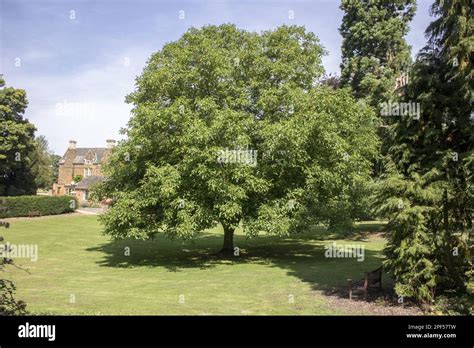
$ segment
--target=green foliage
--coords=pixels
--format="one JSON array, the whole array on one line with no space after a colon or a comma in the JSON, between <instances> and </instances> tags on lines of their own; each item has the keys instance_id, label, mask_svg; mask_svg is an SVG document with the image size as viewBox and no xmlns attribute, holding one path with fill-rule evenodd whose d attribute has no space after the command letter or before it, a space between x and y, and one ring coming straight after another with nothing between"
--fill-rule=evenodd
<instances>
[{"instance_id":1,"label":"green foliage","mask_svg":"<svg viewBox=\"0 0 474 348\"><path fill-rule=\"evenodd\" d=\"M389 259L386 263L387 268L395 277L397 294L414 297L426 302L432 302L437 295L447 291L464 292L470 272L468 263L474 196L472 184L474 170L473 161L474 125L469 118L472 107L470 93L462 93L469 89L471 69L472 63L465 60L462 49L452 46L472 39L472 27L463 22L472 23L468 2L436 1L432 11L440 17L428 27L429 45L422 50L410 73L411 78L405 97L421 104L421 116L419 120L406 116L397 118L388 128L387 135L391 144L388 154L388 170L380 185L377 196L378 213L388 219L389 242L385 253ZM453 64L452 51L458 52L460 60ZM400 200L402 209L396 208ZM467 18L460 18L463 13Z\"/></svg>"},{"instance_id":2,"label":"green foliage","mask_svg":"<svg viewBox=\"0 0 474 348\"><path fill-rule=\"evenodd\" d=\"M360 199L366 195L367 184L370 180L371 160L376 154L375 116L369 107L354 100L349 90L331 88L317 83L322 75L321 56L324 52L317 38L300 27L283 26L260 34L244 32L229 24L188 30L178 41L167 44L150 58L141 76L137 78L137 90L126 98L133 106L133 116L124 132L129 137L117 146L104 169L108 180L96 188L95 196L114 198L113 206L101 217L106 233L116 238L132 237L147 239L161 232L170 237L191 238L201 231L221 223L230 234L241 223L248 236L255 236L262 232L282 235L303 230L310 223L324 223L333 226L350 225L358 213ZM224 149L257 151L256 161L252 164L218 162L219 154Z\"/></svg>"},{"instance_id":3,"label":"green foliage","mask_svg":"<svg viewBox=\"0 0 474 348\"><path fill-rule=\"evenodd\" d=\"M26 98L26 94L24 90L9 87L5 87L5 82L0 76L0 166L0 195L7 196L12 196L28 194L34 194L36 190L34 176L31 170L32 161L30 157L35 146L34 139L34 135L35 127L24 118L23 115L28 103Z\"/></svg>"},{"instance_id":4,"label":"green foliage","mask_svg":"<svg viewBox=\"0 0 474 348\"><path fill-rule=\"evenodd\" d=\"M51 158L52 174L52 182L55 183L58 181L59 171L59 162L61 158L61 155L51 154Z\"/></svg>"},{"instance_id":5,"label":"green foliage","mask_svg":"<svg viewBox=\"0 0 474 348\"><path fill-rule=\"evenodd\" d=\"M436 293L446 288L458 290L465 290L467 280L468 256L466 236L459 231L445 230L443 224L443 211L445 187L444 183L437 181L433 181L433 171L421 176L413 171L408 177L396 172L395 166L391 166L377 186L375 204L378 215L387 218L390 222L386 225L388 241L385 253L387 258L384 264L386 270L393 275L396 281L395 289L398 295L415 298L424 302L430 302L434 300ZM455 215L447 216L451 224L455 221Z\"/></svg>"},{"instance_id":6,"label":"green foliage","mask_svg":"<svg viewBox=\"0 0 474 348\"><path fill-rule=\"evenodd\" d=\"M2 207L7 209L0 210L0 218L16 217L23 216L29 216L30 212L36 212L40 215L53 215L73 212L77 208L78 204L76 198L71 196L21 196L17 197L0 197L0 201L2 202Z\"/></svg>"},{"instance_id":7,"label":"green foliage","mask_svg":"<svg viewBox=\"0 0 474 348\"><path fill-rule=\"evenodd\" d=\"M35 179L35 188L50 189L53 184L57 180L57 176L54 176L53 167L54 156L48 149L48 142L44 136L40 136L35 139L35 147L30 157L32 164L32 173Z\"/></svg>"},{"instance_id":8,"label":"green foliage","mask_svg":"<svg viewBox=\"0 0 474 348\"><path fill-rule=\"evenodd\" d=\"M73 176L72 181L76 182L74 183L79 183L82 179L83 178L82 175L77 174Z\"/></svg>"},{"instance_id":9,"label":"green foliage","mask_svg":"<svg viewBox=\"0 0 474 348\"><path fill-rule=\"evenodd\" d=\"M409 67L410 59L410 49L404 38L409 29L409 23L413 17L416 9L416 0L394 0L390 1L380 0L369 1L343 0L339 8L345 12L340 29L341 34L343 38L342 49L341 79L343 84L351 86L355 96L359 98L366 98L369 104L376 107L382 102L390 100L395 84L395 79L401 71L405 71Z\"/></svg>"},{"instance_id":10,"label":"green foliage","mask_svg":"<svg viewBox=\"0 0 474 348\"><path fill-rule=\"evenodd\" d=\"M19 301L14 298L16 289L15 285L12 281L5 279L0 279L0 316L7 315L18 315L25 314L26 310L26 305L23 301ZM14 260L3 256L5 245L3 245L0 256L0 271L4 271L7 264L8 265L12 265ZM0 210L6 208L2 201L0 205ZM0 242L4 242L4 237L0 235ZM0 226L9 228L9 224L5 225Z\"/></svg>"},{"instance_id":11,"label":"green foliage","mask_svg":"<svg viewBox=\"0 0 474 348\"><path fill-rule=\"evenodd\" d=\"M430 231L426 217L434 213L432 206L434 200L438 200L439 194L435 188L426 186L422 178L414 173L409 179L397 173L394 166L389 168L380 182L376 185L376 199L374 203L378 215L388 218L389 222L386 228L388 232L388 241L385 253L387 258L384 262L385 269L394 276L396 281L395 290L399 296L413 297L423 301L429 301L433 299L436 285L436 271L440 264L432 262L432 257L435 251L435 237Z\"/></svg>"},{"instance_id":12,"label":"green foliage","mask_svg":"<svg viewBox=\"0 0 474 348\"><path fill-rule=\"evenodd\" d=\"M472 315L474 312L474 308L472 304L469 300L468 295L454 296L447 296L443 295L436 299L434 311L438 314L454 316L452 315Z\"/></svg>"},{"instance_id":13,"label":"green foliage","mask_svg":"<svg viewBox=\"0 0 474 348\"><path fill-rule=\"evenodd\" d=\"M435 0L431 8L431 13L438 18L430 24L426 32L429 37L429 45L440 48L440 54L448 65L455 67L450 72L450 77L457 80L461 84L460 88L456 90L456 94L461 95L465 100L470 101L472 106L474 86L474 81L473 60L472 55L474 44L474 20L472 17L472 10L473 4L471 0Z\"/></svg>"},{"instance_id":14,"label":"green foliage","mask_svg":"<svg viewBox=\"0 0 474 348\"><path fill-rule=\"evenodd\" d=\"M11 315L22 315L26 314L26 303L23 301L15 299L15 295L16 289L14 283L9 280L5 279L0 279L0 316ZM4 261L0 261L0 271L4 266L5 260L3 257Z\"/></svg>"}]
</instances>

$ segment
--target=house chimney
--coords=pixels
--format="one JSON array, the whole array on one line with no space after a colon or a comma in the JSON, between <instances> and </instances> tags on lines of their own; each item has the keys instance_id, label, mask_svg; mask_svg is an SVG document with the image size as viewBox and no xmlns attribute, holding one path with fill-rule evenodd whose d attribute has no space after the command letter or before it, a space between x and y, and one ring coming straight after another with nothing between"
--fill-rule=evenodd
<instances>
[{"instance_id":1,"label":"house chimney","mask_svg":"<svg viewBox=\"0 0 474 348\"><path fill-rule=\"evenodd\" d=\"M74 140L69 140L69 144L68 148L70 149L74 149L72 150L76 149L76 141Z\"/></svg>"},{"instance_id":2,"label":"house chimney","mask_svg":"<svg viewBox=\"0 0 474 348\"><path fill-rule=\"evenodd\" d=\"M108 139L106 140L107 146L107 148L111 149L112 148L116 145L116 141L112 139Z\"/></svg>"}]
</instances>

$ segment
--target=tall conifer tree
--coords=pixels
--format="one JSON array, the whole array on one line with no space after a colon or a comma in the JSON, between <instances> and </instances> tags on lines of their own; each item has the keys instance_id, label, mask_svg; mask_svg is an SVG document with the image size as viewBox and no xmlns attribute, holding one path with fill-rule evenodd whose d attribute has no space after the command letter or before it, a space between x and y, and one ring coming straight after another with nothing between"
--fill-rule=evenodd
<instances>
[{"instance_id":1,"label":"tall conifer tree","mask_svg":"<svg viewBox=\"0 0 474 348\"><path fill-rule=\"evenodd\" d=\"M410 62L410 47L404 38L409 30L409 23L413 17L416 9L416 0L395 0L391 1L379 0L343 0L340 7L345 12L340 29L343 38L342 49L341 79L343 84L352 87L355 97L366 99L371 106L378 107L379 103L392 99L395 84L395 80L398 75L408 69Z\"/></svg>"},{"instance_id":2,"label":"tall conifer tree","mask_svg":"<svg viewBox=\"0 0 474 348\"><path fill-rule=\"evenodd\" d=\"M386 250L386 267L395 277L397 293L402 296L409 296L428 302L447 290L464 291L469 274L467 262L468 256L469 235L472 231L473 194L472 179L474 170L473 143L474 126L470 118L472 107L472 51L473 25L469 1L434 1L432 12L437 18L427 29L428 44L420 53L410 73L411 78L406 97L413 102L420 103L422 116L418 119L407 116L398 118L388 129L391 146L388 152L387 172L380 184L377 202L378 211L389 218L389 240Z\"/></svg>"}]
</instances>

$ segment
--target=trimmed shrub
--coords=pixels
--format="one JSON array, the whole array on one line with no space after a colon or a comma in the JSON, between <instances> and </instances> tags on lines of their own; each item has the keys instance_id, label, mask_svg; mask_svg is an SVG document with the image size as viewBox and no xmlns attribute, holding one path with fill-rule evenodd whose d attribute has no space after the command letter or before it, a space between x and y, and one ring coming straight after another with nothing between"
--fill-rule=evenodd
<instances>
[{"instance_id":1,"label":"trimmed shrub","mask_svg":"<svg viewBox=\"0 0 474 348\"><path fill-rule=\"evenodd\" d=\"M33 216L54 215L73 212L78 206L77 198L70 196L16 196L14 197L0 197L0 218L28 216Z\"/></svg>"}]
</instances>

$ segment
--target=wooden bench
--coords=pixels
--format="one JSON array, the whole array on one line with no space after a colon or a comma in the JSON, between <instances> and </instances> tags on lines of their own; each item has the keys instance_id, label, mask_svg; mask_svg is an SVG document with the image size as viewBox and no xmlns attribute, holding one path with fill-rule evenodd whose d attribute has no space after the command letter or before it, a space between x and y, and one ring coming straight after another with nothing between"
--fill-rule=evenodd
<instances>
[{"instance_id":1,"label":"wooden bench","mask_svg":"<svg viewBox=\"0 0 474 348\"><path fill-rule=\"evenodd\" d=\"M28 213L28 217L37 217L41 216L41 213L38 211L29 211Z\"/></svg>"},{"instance_id":2,"label":"wooden bench","mask_svg":"<svg viewBox=\"0 0 474 348\"><path fill-rule=\"evenodd\" d=\"M366 272L364 277L358 281L353 284L352 279L347 279L348 283L349 299L352 299L352 294L353 290L364 290L364 296L366 299L369 288L374 286L378 283L379 290L383 289L382 288L382 267L379 268L370 272Z\"/></svg>"}]
</instances>

